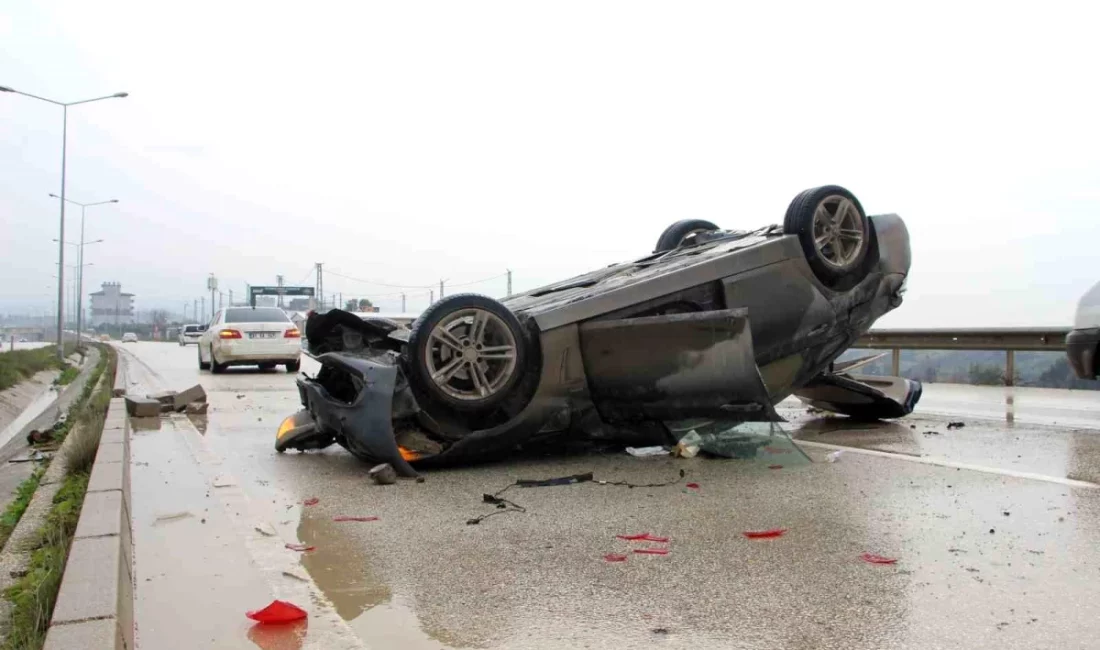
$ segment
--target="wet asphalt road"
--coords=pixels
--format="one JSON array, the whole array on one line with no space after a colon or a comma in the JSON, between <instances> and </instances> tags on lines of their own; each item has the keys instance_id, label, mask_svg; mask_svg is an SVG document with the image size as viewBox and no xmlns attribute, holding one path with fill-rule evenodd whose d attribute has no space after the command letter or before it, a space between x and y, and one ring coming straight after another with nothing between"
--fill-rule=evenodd
<instances>
[{"instance_id":1,"label":"wet asphalt road","mask_svg":"<svg viewBox=\"0 0 1100 650\"><path fill-rule=\"evenodd\" d=\"M277 423L299 406L292 375L238 368L217 376L198 372L194 347L139 342L125 347L131 390L181 389L201 380L211 398L209 415L193 422L178 416L140 425L132 440L133 508L138 634L140 648L605 648L1093 648L1100 628L1100 490L1088 486L1100 480L1100 394L1018 390L1013 393L1014 424L1004 423L1004 390L930 385L924 394L932 414L871 426L809 417L798 405L784 405L794 437L816 443L805 449L813 462L779 441L755 461L636 459L623 454L561 456L434 472L422 483L374 486L363 465L337 446L318 453L277 455L272 448ZM601 480L646 483L677 480L671 487L631 488L595 484L510 490L505 495L527 509L468 526L465 520L494 510L480 499L519 478L544 478L588 471ZM274 630L252 628L243 611L264 606L274 596L294 601L311 612L308 626ZM645 532L670 537L667 545L621 542L615 535ZM749 541L742 531L787 528L780 539ZM836 445L890 454L845 453L833 464L824 459ZM859 558L867 552L898 559L895 565L870 565ZM1054 409L1071 426L1035 426ZM333 522L336 515L378 516L375 522ZM668 556L632 554L645 547L668 547ZM284 549L285 541L316 546L306 554ZM628 555L626 562L605 562L608 552ZM952 419L966 422L962 429L947 429Z\"/></svg>"}]
</instances>

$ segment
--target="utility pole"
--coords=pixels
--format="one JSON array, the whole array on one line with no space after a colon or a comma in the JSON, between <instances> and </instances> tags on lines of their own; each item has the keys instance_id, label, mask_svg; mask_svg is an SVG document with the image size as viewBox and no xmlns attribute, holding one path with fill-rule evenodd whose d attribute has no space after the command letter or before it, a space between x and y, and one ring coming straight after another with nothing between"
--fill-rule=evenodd
<instances>
[{"instance_id":1,"label":"utility pole","mask_svg":"<svg viewBox=\"0 0 1100 650\"><path fill-rule=\"evenodd\" d=\"M201 322L201 315L198 309L199 303L198 299L194 299L193 302L192 315L194 320Z\"/></svg>"},{"instance_id":2,"label":"utility pole","mask_svg":"<svg viewBox=\"0 0 1100 650\"><path fill-rule=\"evenodd\" d=\"M335 301L334 307L338 308L342 308L345 306L343 301L342 292L338 292L338 299L336 303Z\"/></svg>"},{"instance_id":3,"label":"utility pole","mask_svg":"<svg viewBox=\"0 0 1100 650\"><path fill-rule=\"evenodd\" d=\"M512 271L509 269L506 270L507 282L507 287L506 296L512 296Z\"/></svg>"},{"instance_id":4,"label":"utility pole","mask_svg":"<svg viewBox=\"0 0 1100 650\"><path fill-rule=\"evenodd\" d=\"M201 296L201 302L202 306L201 313L205 319L206 314L205 307L205 296Z\"/></svg>"},{"instance_id":5,"label":"utility pole","mask_svg":"<svg viewBox=\"0 0 1100 650\"><path fill-rule=\"evenodd\" d=\"M280 288L284 286L284 276L280 274L276 276L277 284ZM284 305L282 292L277 296L278 303L278 307L282 309Z\"/></svg>"},{"instance_id":6,"label":"utility pole","mask_svg":"<svg viewBox=\"0 0 1100 650\"><path fill-rule=\"evenodd\" d=\"M429 305L430 305L435 302L434 297L434 290L429 290L430 299L429 300Z\"/></svg>"},{"instance_id":7,"label":"utility pole","mask_svg":"<svg viewBox=\"0 0 1100 650\"><path fill-rule=\"evenodd\" d=\"M316 271L316 282L315 293L321 304L316 308L323 311L324 307L323 276L323 263L315 263Z\"/></svg>"},{"instance_id":8,"label":"utility pole","mask_svg":"<svg viewBox=\"0 0 1100 650\"><path fill-rule=\"evenodd\" d=\"M183 320L185 324L187 320L187 314L188 304L185 300L183 307Z\"/></svg>"},{"instance_id":9,"label":"utility pole","mask_svg":"<svg viewBox=\"0 0 1100 650\"><path fill-rule=\"evenodd\" d=\"M232 307L233 305L233 290L229 288L228 292L229 296L229 306Z\"/></svg>"},{"instance_id":10,"label":"utility pole","mask_svg":"<svg viewBox=\"0 0 1100 650\"><path fill-rule=\"evenodd\" d=\"M444 288L444 284L445 280L441 279L439 285L439 293L441 300L445 295Z\"/></svg>"},{"instance_id":11,"label":"utility pole","mask_svg":"<svg viewBox=\"0 0 1100 650\"><path fill-rule=\"evenodd\" d=\"M405 293L401 293L401 311L402 313L406 313L406 295Z\"/></svg>"},{"instance_id":12,"label":"utility pole","mask_svg":"<svg viewBox=\"0 0 1100 650\"><path fill-rule=\"evenodd\" d=\"M217 280L213 273L210 273L208 278L207 287L210 291L211 303L211 321L213 323L216 306L215 295L217 292L217 287L218 285Z\"/></svg>"}]
</instances>

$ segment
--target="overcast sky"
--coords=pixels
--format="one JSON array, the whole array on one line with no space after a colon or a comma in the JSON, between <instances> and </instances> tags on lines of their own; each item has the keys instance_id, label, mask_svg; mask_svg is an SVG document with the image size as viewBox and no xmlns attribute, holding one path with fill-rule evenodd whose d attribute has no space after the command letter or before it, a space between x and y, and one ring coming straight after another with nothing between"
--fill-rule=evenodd
<instances>
[{"instance_id":1,"label":"overcast sky","mask_svg":"<svg viewBox=\"0 0 1100 650\"><path fill-rule=\"evenodd\" d=\"M207 274L215 272L224 290L285 280L313 285L313 262L326 263L325 292L369 297L386 309L399 309L402 290L412 311L427 305L427 285L469 283L512 271L518 291L645 254L670 222L695 216L740 229L780 222L789 200L803 188L834 182L854 190L869 213L898 212L910 227L914 258L906 304L879 322L885 326L1069 325L1077 298L1100 277L1100 111L1098 3L899 3L567 2L74 2L7 0L0 9L0 85L68 102L127 90L132 95L70 109L68 195L79 202L119 198L121 202L88 210L86 238L107 240L86 250L88 292L111 279L137 295L138 308L174 307L202 295ZM61 108L0 92L0 254L0 309L44 308L53 299L58 209ZM501 296L504 278L460 288ZM66 237L75 241L80 212L70 211Z\"/></svg>"}]
</instances>

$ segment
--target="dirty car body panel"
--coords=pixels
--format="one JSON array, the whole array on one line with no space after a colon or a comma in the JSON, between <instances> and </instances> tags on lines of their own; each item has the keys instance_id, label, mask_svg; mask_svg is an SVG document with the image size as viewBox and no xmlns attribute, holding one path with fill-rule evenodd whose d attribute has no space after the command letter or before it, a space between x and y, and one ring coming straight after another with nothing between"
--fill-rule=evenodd
<instances>
[{"instance_id":1,"label":"dirty car body panel","mask_svg":"<svg viewBox=\"0 0 1100 650\"><path fill-rule=\"evenodd\" d=\"M316 424L316 436L337 442L368 463L389 462L406 477L423 467L499 457L536 438L569 432L595 439L646 439L657 444L675 442L662 422L695 417L735 420L777 420L773 405L807 385L827 381L829 365L881 316L899 305L910 262L908 234L898 215L868 216L870 251L853 279L829 285L814 275L797 237L776 226L750 231L721 231L691 240L685 245L500 300L521 326L517 344L526 346L522 375L512 379L507 396L490 408L475 411L441 402L415 381L409 330L387 320L336 310L308 317L305 352L322 363L319 375L297 379L303 405ZM439 335L444 338L479 329L477 314ZM471 386L480 386L488 376L479 378L475 369L470 376ZM433 368L434 376L445 375L455 366Z\"/></svg>"}]
</instances>

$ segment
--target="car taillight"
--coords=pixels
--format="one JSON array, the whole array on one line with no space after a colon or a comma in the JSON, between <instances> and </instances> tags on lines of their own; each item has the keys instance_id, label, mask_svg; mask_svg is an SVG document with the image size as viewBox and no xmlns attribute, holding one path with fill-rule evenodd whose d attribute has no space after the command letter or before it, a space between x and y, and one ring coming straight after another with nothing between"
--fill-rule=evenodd
<instances>
[{"instance_id":1,"label":"car taillight","mask_svg":"<svg viewBox=\"0 0 1100 650\"><path fill-rule=\"evenodd\" d=\"M240 331L232 329L222 329L219 333L219 338L224 339L241 339L242 335Z\"/></svg>"},{"instance_id":2,"label":"car taillight","mask_svg":"<svg viewBox=\"0 0 1100 650\"><path fill-rule=\"evenodd\" d=\"M285 331L284 338L300 338L300 331L296 328L292 328Z\"/></svg>"}]
</instances>

